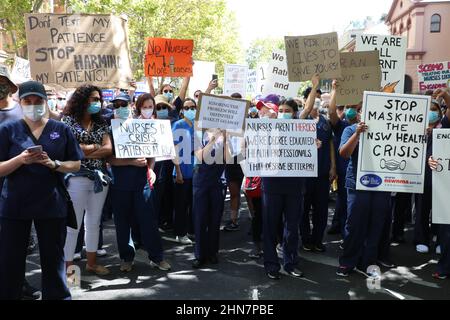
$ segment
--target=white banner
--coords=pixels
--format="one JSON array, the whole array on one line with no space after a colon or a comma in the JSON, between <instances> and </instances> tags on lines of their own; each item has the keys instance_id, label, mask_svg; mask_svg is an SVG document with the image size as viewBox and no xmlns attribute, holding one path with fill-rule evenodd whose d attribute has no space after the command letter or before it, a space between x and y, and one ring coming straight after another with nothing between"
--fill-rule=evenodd
<instances>
[{"instance_id":1,"label":"white banner","mask_svg":"<svg viewBox=\"0 0 450 320\"><path fill-rule=\"evenodd\" d=\"M241 99L235 99L227 97L205 94L201 94L199 98L199 111L196 116L196 120L198 123L198 128L203 129L214 129L216 128L224 130L242 130L244 127L244 121L246 117L250 103L249 101Z\"/></svg>"},{"instance_id":2,"label":"white banner","mask_svg":"<svg viewBox=\"0 0 450 320\"><path fill-rule=\"evenodd\" d=\"M432 183L433 187L432 194L432 223L439 224L450 224L450 211L448 207L448 192L450 189L450 129L435 129L432 131L433 137L433 149L432 154L434 159L438 160L439 164L436 170L432 171Z\"/></svg>"},{"instance_id":3,"label":"white banner","mask_svg":"<svg viewBox=\"0 0 450 320\"><path fill-rule=\"evenodd\" d=\"M361 120L367 124L369 130L361 135L359 143L359 156L356 189L362 190L417 193L423 193L424 171L426 152L426 130L428 126L428 111L430 103L430 96L391 94L365 91L364 95Z\"/></svg>"},{"instance_id":4,"label":"white banner","mask_svg":"<svg viewBox=\"0 0 450 320\"><path fill-rule=\"evenodd\" d=\"M13 82L18 84L31 80L30 61L16 56L14 60L14 63L11 74L11 79Z\"/></svg>"},{"instance_id":5,"label":"white banner","mask_svg":"<svg viewBox=\"0 0 450 320\"><path fill-rule=\"evenodd\" d=\"M223 94L230 97L234 93L240 93L244 99L246 95L247 86L247 82L248 66L245 65L227 64L224 67L224 77Z\"/></svg>"},{"instance_id":6,"label":"white banner","mask_svg":"<svg viewBox=\"0 0 450 320\"><path fill-rule=\"evenodd\" d=\"M257 70L253 69L248 71L247 82L247 87L246 91L247 95L252 96L256 95L257 91L258 78L258 74Z\"/></svg>"},{"instance_id":7,"label":"white banner","mask_svg":"<svg viewBox=\"0 0 450 320\"><path fill-rule=\"evenodd\" d=\"M263 86L262 96L266 96L270 94L276 94L284 98L297 97L300 86L300 82L289 82L288 77L286 54L286 52L282 50L274 50L271 57L265 76L266 80Z\"/></svg>"},{"instance_id":8,"label":"white banner","mask_svg":"<svg viewBox=\"0 0 450 320\"><path fill-rule=\"evenodd\" d=\"M171 125L169 120L155 120L133 119L122 120L118 119L112 119L111 124L113 133L115 152L116 158L145 158L162 157L170 159L176 156L173 140Z\"/></svg>"},{"instance_id":9,"label":"white banner","mask_svg":"<svg viewBox=\"0 0 450 320\"><path fill-rule=\"evenodd\" d=\"M249 177L317 177L317 163L316 124L314 120L304 120L292 119L288 120L274 119L246 119L245 137L246 147L245 174Z\"/></svg>"},{"instance_id":10,"label":"white banner","mask_svg":"<svg viewBox=\"0 0 450 320\"><path fill-rule=\"evenodd\" d=\"M215 74L215 62L199 61L194 61L193 72L193 77L191 77L189 85L189 97L194 98L195 91L200 90L204 92L207 88L209 84L212 79L212 75Z\"/></svg>"},{"instance_id":11,"label":"white banner","mask_svg":"<svg viewBox=\"0 0 450 320\"><path fill-rule=\"evenodd\" d=\"M381 85L384 92L397 93L404 94L404 89L405 67L406 59L407 41L406 37L379 35L358 34L360 35L356 35L356 51L368 51L377 50L379 51L380 63L382 72L381 81Z\"/></svg>"},{"instance_id":12,"label":"white banner","mask_svg":"<svg viewBox=\"0 0 450 320\"><path fill-rule=\"evenodd\" d=\"M428 90L434 90L440 88L445 88L450 87L450 60L445 62L441 62L425 64L422 64L417 67L418 77L418 84L420 92L424 92Z\"/></svg>"}]
</instances>

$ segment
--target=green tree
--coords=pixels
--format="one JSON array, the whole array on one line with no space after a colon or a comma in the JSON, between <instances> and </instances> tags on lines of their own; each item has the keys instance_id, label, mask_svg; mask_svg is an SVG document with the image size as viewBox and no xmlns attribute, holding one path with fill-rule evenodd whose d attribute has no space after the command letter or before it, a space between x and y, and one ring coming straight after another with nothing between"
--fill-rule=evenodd
<instances>
[{"instance_id":1,"label":"green tree","mask_svg":"<svg viewBox=\"0 0 450 320\"><path fill-rule=\"evenodd\" d=\"M265 38L263 39L257 39L252 42L246 51L246 61L250 69L256 69L259 64L265 63L269 60L273 50L276 49L280 49L284 50L285 46L284 39L272 38Z\"/></svg>"}]
</instances>

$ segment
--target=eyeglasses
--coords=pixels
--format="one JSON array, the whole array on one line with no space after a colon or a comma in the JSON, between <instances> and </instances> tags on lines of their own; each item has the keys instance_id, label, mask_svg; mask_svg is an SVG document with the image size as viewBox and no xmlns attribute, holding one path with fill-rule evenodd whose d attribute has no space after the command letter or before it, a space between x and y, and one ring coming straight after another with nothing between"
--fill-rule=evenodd
<instances>
[{"instance_id":1,"label":"eyeglasses","mask_svg":"<svg viewBox=\"0 0 450 320\"><path fill-rule=\"evenodd\" d=\"M196 107L194 106L183 106L183 110L187 110L185 111L190 110L196 110Z\"/></svg>"},{"instance_id":2,"label":"eyeglasses","mask_svg":"<svg viewBox=\"0 0 450 320\"><path fill-rule=\"evenodd\" d=\"M162 108L162 110L166 110L167 108L167 106L165 105L157 105L156 108L157 111L160 111Z\"/></svg>"},{"instance_id":3,"label":"eyeglasses","mask_svg":"<svg viewBox=\"0 0 450 320\"><path fill-rule=\"evenodd\" d=\"M167 90L163 90L164 93L173 93L173 90L169 90L165 89Z\"/></svg>"}]
</instances>

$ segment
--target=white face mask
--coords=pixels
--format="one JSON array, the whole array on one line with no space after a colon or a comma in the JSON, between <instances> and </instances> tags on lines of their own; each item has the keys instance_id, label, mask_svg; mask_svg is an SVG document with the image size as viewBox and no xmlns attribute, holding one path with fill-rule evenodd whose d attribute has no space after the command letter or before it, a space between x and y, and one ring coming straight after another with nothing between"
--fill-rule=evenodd
<instances>
[{"instance_id":1,"label":"white face mask","mask_svg":"<svg viewBox=\"0 0 450 320\"><path fill-rule=\"evenodd\" d=\"M25 117L34 122L41 120L45 114L46 110L45 111L45 106L46 105L43 104L39 105L24 105L23 108L23 112Z\"/></svg>"},{"instance_id":2,"label":"white face mask","mask_svg":"<svg viewBox=\"0 0 450 320\"><path fill-rule=\"evenodd\" d=\"M153 109L148 109L148 108L146 109L141 109L141 113L142 117L146 119L150 119L153 114Z\"/></svg>"}]
</instances>

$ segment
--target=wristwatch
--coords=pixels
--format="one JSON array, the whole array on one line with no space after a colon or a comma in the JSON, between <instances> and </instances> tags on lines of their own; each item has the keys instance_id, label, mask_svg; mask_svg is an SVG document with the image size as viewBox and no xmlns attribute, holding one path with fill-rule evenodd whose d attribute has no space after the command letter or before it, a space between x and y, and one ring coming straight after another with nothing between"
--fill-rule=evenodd
<instances>
[{"instance_id":1,"label":"wristwatch","mask_svg":"<svg viewBox=\"0 0 450 320\"><path fill-rule=\"evenodd\" d=\"M54 160L54 165L56 166L52 169L56 171L61 165L61 162L58 160Z\"/></svg>"}]
</instances>

